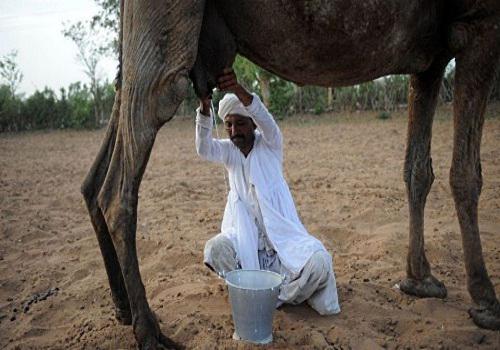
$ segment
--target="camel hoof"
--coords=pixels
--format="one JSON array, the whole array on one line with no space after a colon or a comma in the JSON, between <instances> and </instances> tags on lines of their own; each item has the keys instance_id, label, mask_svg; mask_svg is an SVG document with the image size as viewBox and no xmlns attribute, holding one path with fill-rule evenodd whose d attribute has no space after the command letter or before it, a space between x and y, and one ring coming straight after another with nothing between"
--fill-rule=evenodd
<instances>
[{"instance_id":1,"label":"camel hoof","mask_svg":"<svg viewBox=\"0 0 500 350\"><path fill-rule=\"evenodd\" d=\"M132 317L130 309L126 309L116 308L115 306L115 317L118 322L123 325L131 325L132 323Z\"/></svg>"},{"instance_id":2,"label":"camel hoof","mask_svg":"<svg viewBox=\"0 0 500 350\"><path fill-rule=\"evenodd\" d=\"M134 332L139 349L144 350L171 350L184 349L183 347L167 337L163 335L159 327L158 318L155 313L150 310L146 310L148 311L139 316L134 321Z\"/></svg>"},{"instance_id":3,"label":"camel hoof","mask_svg":"<svg viewBox=\"0 0 500 350\"><path fill-rule=\"evenodd\" d=\"M471 317L472 317L473 321L478 327L486 329L495 330L500 330L500 304L496 303L493 307L486 307L470 308L468 312Z\"/></svg>"},{"instance_id":4,"label":"camel hoof","mask_svg":"<svg viewBox=\"0 0 500 350\"><path fill-rule=\"evenodd\" d=\"M447 295L447 291L445 285L434 277L430 276L422 280L418 280L410 278L403 279L400 284L400 290L409 295L413 295L422 298L437 298L444 299Z\"/></svg>"},{"instance_id":5,"label":"camel hoof","mask_svg":"<svg viewBox=\"0 0 500 350\"><path fill-rule=\"evenodd\" d=\"M179 344L178 344L169 338L164 335L160 332L159 337L159 341L161 345L167 349L178 350L183 350L186 348Z\"/></svg>"},{"instance_id":6,"label":"camel hoof","mask_svg":"<svg viewBox=\"0 0 500 350\"><path fill-rule=\"evenodd\" d=\"M160 332L157 338L153 337L144 339L142 341L139 345L139 350L184 350L185 348L167 337Z\"/></svg>"}]
</instances>

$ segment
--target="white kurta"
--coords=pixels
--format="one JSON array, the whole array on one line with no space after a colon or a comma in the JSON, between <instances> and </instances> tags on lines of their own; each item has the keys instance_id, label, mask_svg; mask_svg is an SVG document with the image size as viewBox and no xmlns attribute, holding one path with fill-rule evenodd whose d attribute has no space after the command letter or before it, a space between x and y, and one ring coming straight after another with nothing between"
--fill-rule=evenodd
<instances>
[{"instance_id":1,"label":"white kurta","mask_svg":"<svg viewBox=\"0 0 500 350\"><path fill-rule=\"evenodd\" d=\"M202 115L198 109L196 120L196 148L199 155L206 160L223 163L228 173L230 189L220 232L230 239L235 248L238 260L243 269L259 269L258 249L259 243L258 230L251 205L254 195L257 198L267 236L278 256L282 265L294 275L298 275L310 257L317 251L326 251L322 243L308 233L299 218L288 186L284 178L282 169L283 155L283 146L281 133L275 121L260 100L254 93L252 103L246 107L258 128L252 150L247 157L228 139L219 140L212 138L212 129L213 119Z\"/></svg>"}]
</instances>

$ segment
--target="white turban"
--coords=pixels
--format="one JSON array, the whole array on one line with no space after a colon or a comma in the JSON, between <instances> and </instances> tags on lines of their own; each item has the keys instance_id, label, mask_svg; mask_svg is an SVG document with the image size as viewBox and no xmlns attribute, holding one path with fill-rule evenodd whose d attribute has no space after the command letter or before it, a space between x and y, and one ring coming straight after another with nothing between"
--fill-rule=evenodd
<instances>
[{"instance_id":1,"label":"white turban","mask_svg":"<svg viewBox=\"0 0 500 350\"><path fill-rule=\"evenodd\" d=\"M224 123L225 117L229 114L237 114L246 117L251 117L250 113L247 110L235 94L231 93L227 93L219 103L219 109L218 114Z\"/></svg>"}]
</instances>

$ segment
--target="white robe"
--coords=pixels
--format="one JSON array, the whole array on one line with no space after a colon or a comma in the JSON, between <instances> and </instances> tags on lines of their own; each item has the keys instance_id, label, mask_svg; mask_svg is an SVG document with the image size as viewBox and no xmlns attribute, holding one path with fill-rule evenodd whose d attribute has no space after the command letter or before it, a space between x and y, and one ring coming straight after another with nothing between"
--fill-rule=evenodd
<instances>
[{"instance_id":1,"label":"white robe","mask_svg":"<svg viewBox=\"0 0 500 350\"><path fill-rule=\"evenodd\" d=\"M257 127L253 148L247 157L228 139L219 140L212 138L212 129L213 119L202 115L198 108L196 120L196 148L199 155L207 160L224 164L228 174L230 188L221 228L221 233L228 237L234 245L238 259L243 269L259 269L258 248L258 231L249 206L251 189L244 184L247 183L254 187L261 212L267 236L278 256L282 265L296 277L313 253L320 250L326 251L322 243L307 232L299 218L288 186L284 178L282 169L283 155L282 135L274 119L255 93L252 103L246 107ZM249 178L245 180L244 168L248 168Z\"/></svg>"}]
</instances>

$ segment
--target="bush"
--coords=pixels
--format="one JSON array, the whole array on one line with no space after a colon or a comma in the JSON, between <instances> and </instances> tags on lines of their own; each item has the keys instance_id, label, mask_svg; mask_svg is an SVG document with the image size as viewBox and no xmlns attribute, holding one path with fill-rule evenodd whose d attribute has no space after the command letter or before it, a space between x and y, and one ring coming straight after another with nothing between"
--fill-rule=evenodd
<instances>
[{"instance_id":1,"label":"bush","mask_svg":"<svg viewBox=\"0 0 500 350\"><path fill-rule=\"evenodd\" d=\"M66 91L63 87L60 91L60 97L52 90L48 88L35 92L26 99L22 99L18 96L12 95L11 90L8 85L0 85L0 132L43 129L84 128L96 128L96 123L94 109L94 101L88 87L78 82L70 85ZM111 113L115 94L113 85L107 83L100 87L102 99L103 116L105 120L100 123L105 124Z\"/></svg>"},{"instance_id":2,"label":"bush","mask_svg":"<svg viewBox=\"0 0 500 350\"><path fill-rule=\"evenodd\" d=\"M277 77L272 77L270 80L270 106L268 106L270 112L279 117L290 114L291 108L292 103L294 98L294 94L293 87L291 83L287 81Z\"/></svg>"},{"instance_id":3,"label":"bush","mask_svg":"<svg viewBox=\"0 0 500 350\"><path fill-rule=\"evenodd\" d=\"M386 111L383 111L379 113L378 112L377 117L378 119L385 120L390 119L391 115L390 113Z\"/></svg>"},{"instance_id":4,"label":"bush","mask_svg":"<svg viewBox=\"0 0 500 350\"><path fill-rule=\"evenodd\" d=\"M17 97L12 95L10 87L7 85L0 85L0 132L11 131L15 131L22 130L20 114L21 109L22 105L22 101Z\"/></svg>"},{"instance_id":5,"label":"bush","mask_svg":"<svg viewBox=\"0 0 500 350\"><path fill-rule=\"evenodd\" d=\"M29 130L51 128L56 128L58 123L57 122L59 118L56 113L56 98L55 93L46 87L43 91L37 91L24 102L21 111L22 121L23 123L22 128L25 130Z\"/></svg>"},{"instance_id":6,"label":"bush","mask_svg":"<svg viewBox=\"0 0 500 350\"><path fill-rule=\"evenodd\" d=\"M70 84L68 91L68 101L70 113L67 116L65 120L66 127L79 129L84 128L93 128L95 123L93 111L93 103L89 89L86 85L81 86L81 82Z\"/></svg>"}]
</instances>

